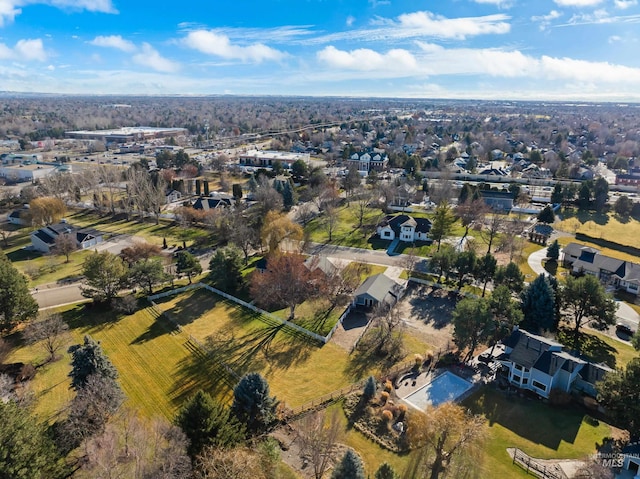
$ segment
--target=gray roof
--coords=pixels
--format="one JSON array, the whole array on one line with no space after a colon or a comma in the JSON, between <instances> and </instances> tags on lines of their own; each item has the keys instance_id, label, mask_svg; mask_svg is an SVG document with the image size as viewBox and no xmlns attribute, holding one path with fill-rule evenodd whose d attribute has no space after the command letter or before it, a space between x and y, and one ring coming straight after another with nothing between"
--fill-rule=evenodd
<instances>
[{"instance_id":1,"label":"gray roof","mask_svg":"<svg viewBox=\"0 0 640 479\"><path fill-rule=\"evenodd\" d=\"M563 351L545 351L537 360L533 366L533 368L553 377L558 370L562 369L571 373L580 365L586 364L586 362Z\"/></svg>"},{"instance_id":2,"label":"gray roof","mask_svg":"<svg viewBox=\"0 0 640 479\"><path fill-rule=\"evenodd\" d=\"M560 343L534 334L524 330L515 330L510 337L505 340L505 344L513 348L509 356L512 362L527 368L532 368L542 354L553 347L557 349L561 350L562 346Z\"/></svg>"},{"instance_id":3,"label":"gray roof","mask_svg":"<svg viewBox=\"0 0 640 479\"><path fill-rule=\"evenodd\" d=\"M591 384L595 384L597 381L601 381L603 379L604 375L610 372L614 372L614 370L603 364L588 363L580 370L579 375L584 381Z\"/></svg>"},{"instance_id":4,"label":"gray roof","mask_svg":"<svg viewBox=\"0 0 640 479\"><path fill-rule=\"evenodd\" d=\"M354 294L357 297L363 295L369 296L378 302L382 302L388 300L387 296L390 295L396 299L402 287L392 279L382 273L366 278L366 280L357 289Z\"/></svg>"},{"instance_id":5,"label":"gray roof","mask_svg":"<svg viewBox=\"0 0 640 479\"><path fill-rule=\"evenodd\" d=\"M396 215L389 215L385 216L378 225L382 227L388 226L399 236L401 226L413 226L416 232L428 233L433 225L430 220L423 218L415 218L406 214L400 214Z\"/></svg>"}]
</instances>

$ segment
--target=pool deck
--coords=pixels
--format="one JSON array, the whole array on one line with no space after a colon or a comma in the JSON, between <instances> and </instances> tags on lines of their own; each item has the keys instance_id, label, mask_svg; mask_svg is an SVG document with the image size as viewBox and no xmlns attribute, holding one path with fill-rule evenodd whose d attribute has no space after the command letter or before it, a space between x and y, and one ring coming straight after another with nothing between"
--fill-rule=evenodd
<instances>
[{"instance_id":1,"label":"pool deck","mask_svg":"<svg viewBox=\"0 0 640 479\"><path fill-rule=\"evenodd\" d=\"M471 383L472 387L456 398L456 402L466 397L474 391L481 385L485 384L493 380L494 374L486 365L476 361L463 365L456 365L445 368L431 369L424 372L416 373L409 372L397 381L395 392L397 396L403 400L416 391L432 381L438 376L446 371L448 371Z\"/></svg>"}]
</instances>

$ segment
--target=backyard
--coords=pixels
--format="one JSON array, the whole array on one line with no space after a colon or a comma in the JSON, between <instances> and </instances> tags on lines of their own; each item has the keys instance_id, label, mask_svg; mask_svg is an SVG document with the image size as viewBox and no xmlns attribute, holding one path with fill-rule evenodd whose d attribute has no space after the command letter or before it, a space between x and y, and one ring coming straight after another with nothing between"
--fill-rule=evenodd
<instances>
[{"instance_id":1,"label":"backyard","mask_svg":"<svg viewBox=\"0 0 640 479\"><path fill-rule=\"evenodd\" d=\"M582 233L597 238L628 246L638 246L637 232L640 231L640 221L632 218L622 219L613 214L598 213L591 211L565 209L561 211L562 220L553 225L556 229L572 233Z\"/></svg>"}]
</instances>

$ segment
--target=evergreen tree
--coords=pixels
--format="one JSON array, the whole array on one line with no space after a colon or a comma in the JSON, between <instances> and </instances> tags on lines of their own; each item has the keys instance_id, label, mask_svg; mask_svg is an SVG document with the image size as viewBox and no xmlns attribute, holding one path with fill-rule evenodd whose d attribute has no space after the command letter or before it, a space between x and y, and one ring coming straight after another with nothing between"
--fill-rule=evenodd
<instances>
[{"instance_id":1,"label":"evergreen tree","mask_svg":"<svg viewBox=\"0 0 640 479\"><path fill-rule=\"evenodd\" d=\"M258 373L250 373L242 377L240 381L234 390L234 400L231 408L232 412L239 421L246 426L247 430L250 434L256 434L261 433L267 430L272 426L276 419L275 414L278 402L275 398L269 395L269 386L267 381Z\"/></svg>"},{"instance_id":2,"label":"evergreen tree","mask_svg":"<svg viewBox=\"0 0 640 479\"><path fill-rule=\"evenodd\" d=\"M244 427L238 422L236 418L230 415L230 411L216 401L207 393L200 390L182 407L175 419L176 425L180 427L190 441L188 453L193 459L199 455L205 447L212 446L225 448L234 446L244 441Z\"/></svg>"},{"instance_id":3,"label":"evergreen tree","mask_svg":"<svg viewBox=\"0 0 640 479\"><path fill-rule=\"evenodd\" d=\"M74 345L69 348L69 351L72 355L72 369L68 376L71 377L71 387L78 390L85 385L89 376L95 374L115 380L118 376L117 370L103 352L99 342L92 339L89 335L85 335L83 345Z\"/></svg>"},{"instance_id":4,"label":"evergreen tree","mask_svg":"<svg viewBox=\"0 0 640 479\"><path fill-rule=\"evenodd\" d=\"M488 301L484 298L465 298L457 303L452 315L452 322L454 327L453 336L454 341L460 350L469 349L465 360L470 359L478 345L489 339L493 330L493 315Z\"/></svg>"},{"instance_id":5,"label":"evergreen tree","mask_svg":"<svg viewBox=\"0 0 640 479\"><path fill-rule=\"evenodd\" d=\"M86 279L86 282L89 288L82 288L82 295L92 298L98 301L108 301L116 297L124 282L127 272L127 268L123 260L118 256L107 251L101 252L96 251L88 256L83 263L83 268L82 272Z\"/></svg>"},{"instance_id":6,"label":"evergreen tree","mask_svg":"<svg viewBox=\"0 0 640 479\"><path fill-rule=\"evenodd\" d=\"M458 254L454 263L458 278L458 290L460 291L466 280L475 270L476 264L476 255L474 250L470 250L468 251L464 251Z\"/></svg>"},{"instance_id":7,"label":"evergreen tree","mask_svg":"<svg viewBox=\"0 0 640 479\"><path fill-rule=\"evenodd\" d=\"M374 479L400 479L400 477L395 471L392 466L385 462L378 469L375 474Z\"/></svg>"},{"instance_id":8,"label":"evergreen tree","mask_svg":"<svg viewBox=\"0 0 640 479\"><path fill-rule=\"evenodd\" d=\"M17 323L34 319L38 313L38 305L30 294L27 281L23 274L18 271L11 263L4 254L0 252L0 332L12 329Z\"/></svg>"},{"instance_id":9,"label":"evergreen tree","mask_svg":"<svg viewBox=\"0 0 640 479\"><path fill-rule=\"evenodd\" d=\"M439 251L442 239L451 233L452 228L455 218L448 203L446 202L442 202L436 207L430 233L431 238L438 243L437 251Z\"/></svg>"},{"instance_id":10,"label":"evergreen tree","mask_svg":"<svg viewBox=\"0 0 640 479\"><path fill-rule=\"evenodd\" d=\"M541 274L521 293L522 305L522 309L524 316L522 325L525 329L534 333L538 333L542 331L549 331L554 328L555 318L555 294L552 287L545 274Z\"/></svg>"},{"instance_id":11,"label":"evergreen tree","mask_svg":"<svg viewBox=\"0 0 640 479\"><path fill-rule=\"evenodd\" d=\"M551 203L556 204L561 204L563 200L564 195L563 194L562 184L558 182L554 187L553 191L551 195Z\"/></svg>"},{"instance_id":12,"label":"evergreen tree","mask_svg":"<svg viewBox=\"0 0 640 479\"><path fill-rule=\"evenodd\" d=\"M626 428L630 433L632 437L640 435L640 357L636 357L629 362L624 370L620 370L614 373L606 374L603 380L596 385L598 402L606 409L607 413L615 422L618 426Z\"/></svg>"},{"instance_id":13,"label":"evergreen tree","mask_svg":"<svg viewBox=\"0 0 640 479\"><path fill-rule=\"evenodd\" d=\"M491 253L487 253L485 256L478 258L475 266L474 275L475 279L482 282L483 286L482 297L486 296L485 295L487 283L493 279L495 275L497 267L497 260Z\"/></svg>"},{"instance_id":14,"label":"evergreen tree","mask_svg":"<svg viewBox=\"0 0 640 479\"><path fill-rule=\"evenodd\" d=\"M334 469L331 476L331 479L364 479L366 478L362 461L358 455L349 448L340 462Z\"/></svg>"},{"instance_id":15,"label":"evergreen tree","mask_svg":"<svg viewBox=\"0 0 640 479\"><path fill-rule=\"evenodd\" d=\"M178 253L176 267L177 265L177 273L186 273L188 277L189 283L191 283L192 277L197 275L202 272L202 268L198 259L192 254L187 251L182 251Z\"/></svg>"},{"instance_id":16,"label":"evergreen tree","mask_svg":"<svg viewBox=\"0 0 640 479\"><path fill-rule=\"evenodd\" d=\"M497 268L494 281L495 285L505 285L512 291L518 293L522 291L524 287L524 277L517 264L511 262L506 266L501 266Z\"/></svg>"},{"instance_id":17,"label":"evergreen tree","mask_svg":"<svg viewBox=\"0 0 640 479\"><path fill-rule=\"evenodd\" d=\"M546 224L550 224L554 222L555 220L555 215L553 209L548 204L538 215L537 217L538 221L539 221Z\"/></svg>"},{"instance_id":18,"label":"evergreen tree","mask_svg":"<svg viewBox=\"0 0 640 479\"><path fill-rule=\"evenodd\" d=\"M290 210L292 206L296 203L296 194L291 184L288 180L284 185L281 193L283 197L283 204L286 209Z\"/></svg>"},{"instance_id":19,"label":"evergreen tree","mask_svg":"<svg viewBox=\"0 0 640 479\"><path fill-rule=\"evenodd\" d=\"M243 267L243 254L241 250L235 246L230 245L226 247L217 249L209 264L210 271L209 276L215 287L227 292L236 292L242 283L243 279L241 271Z\"/></svg>"},{"instance_id":20,"label":"evergreen tree","mask_svg":"<svg viewBox=\"0 0 640 479\"><path fill-rule=\"evenodd\" d=\"M375 379L373 376L369 376L365 384L363 391L363 400L367 401L371 400L375 396L377 388L377 384Z\"/></svg>"},{"instance_id":21,"label":"evergreen tree","mask_svg":"<svg viewBox=\"0 0 640 479\"><path fill-rule=\"evenodd\" d=\"M554 240L551 244L547 249L547 256L550 260L557 261L559 257L560 249L559 244L557 240Z\"/></svg>"},{"instance_id":22,"label":"evergreen tree","mask_svg":"<svg viewBox=\"0 0 640 479\"><path fill-rule=\"evenodd\" d=\"M0 399L0 478L7 479L51 479L69 477L68 473L64 473L62 460L53 442L46 432L44 426L36 423L35 416L12 400L5 402Z\"/></svg>"},{"instance_id":23,"label":"evergreen tree","mask_svg":"<svg viewBox=\"0 0 640 479\"><path fill-rule=\"evenodd\" d=\"M252 174L247 183L247 186L250 192L255 193L258 188L258 183L253 174Z\"/></svg>"}]
</instances>

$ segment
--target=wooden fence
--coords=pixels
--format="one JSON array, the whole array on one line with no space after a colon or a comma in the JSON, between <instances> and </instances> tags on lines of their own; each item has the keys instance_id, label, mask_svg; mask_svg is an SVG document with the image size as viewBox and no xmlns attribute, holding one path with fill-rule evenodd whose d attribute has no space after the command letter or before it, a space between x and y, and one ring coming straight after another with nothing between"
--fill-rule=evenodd
<instances>
[{"instance_id":1,"label":"wooden fence","mask_svg":"<svg viewBox=\"0 0 640 479\"><path fill-rule=\"evenodd\" d=\"M513 464L516 464L524 469L529 475L529 473L543 479L566 479L567 476L564 473L557 465L548 466L540 463L535 460L522 451L517 448L514 448L513 453Z\"/></svg>"}]
</instances>

